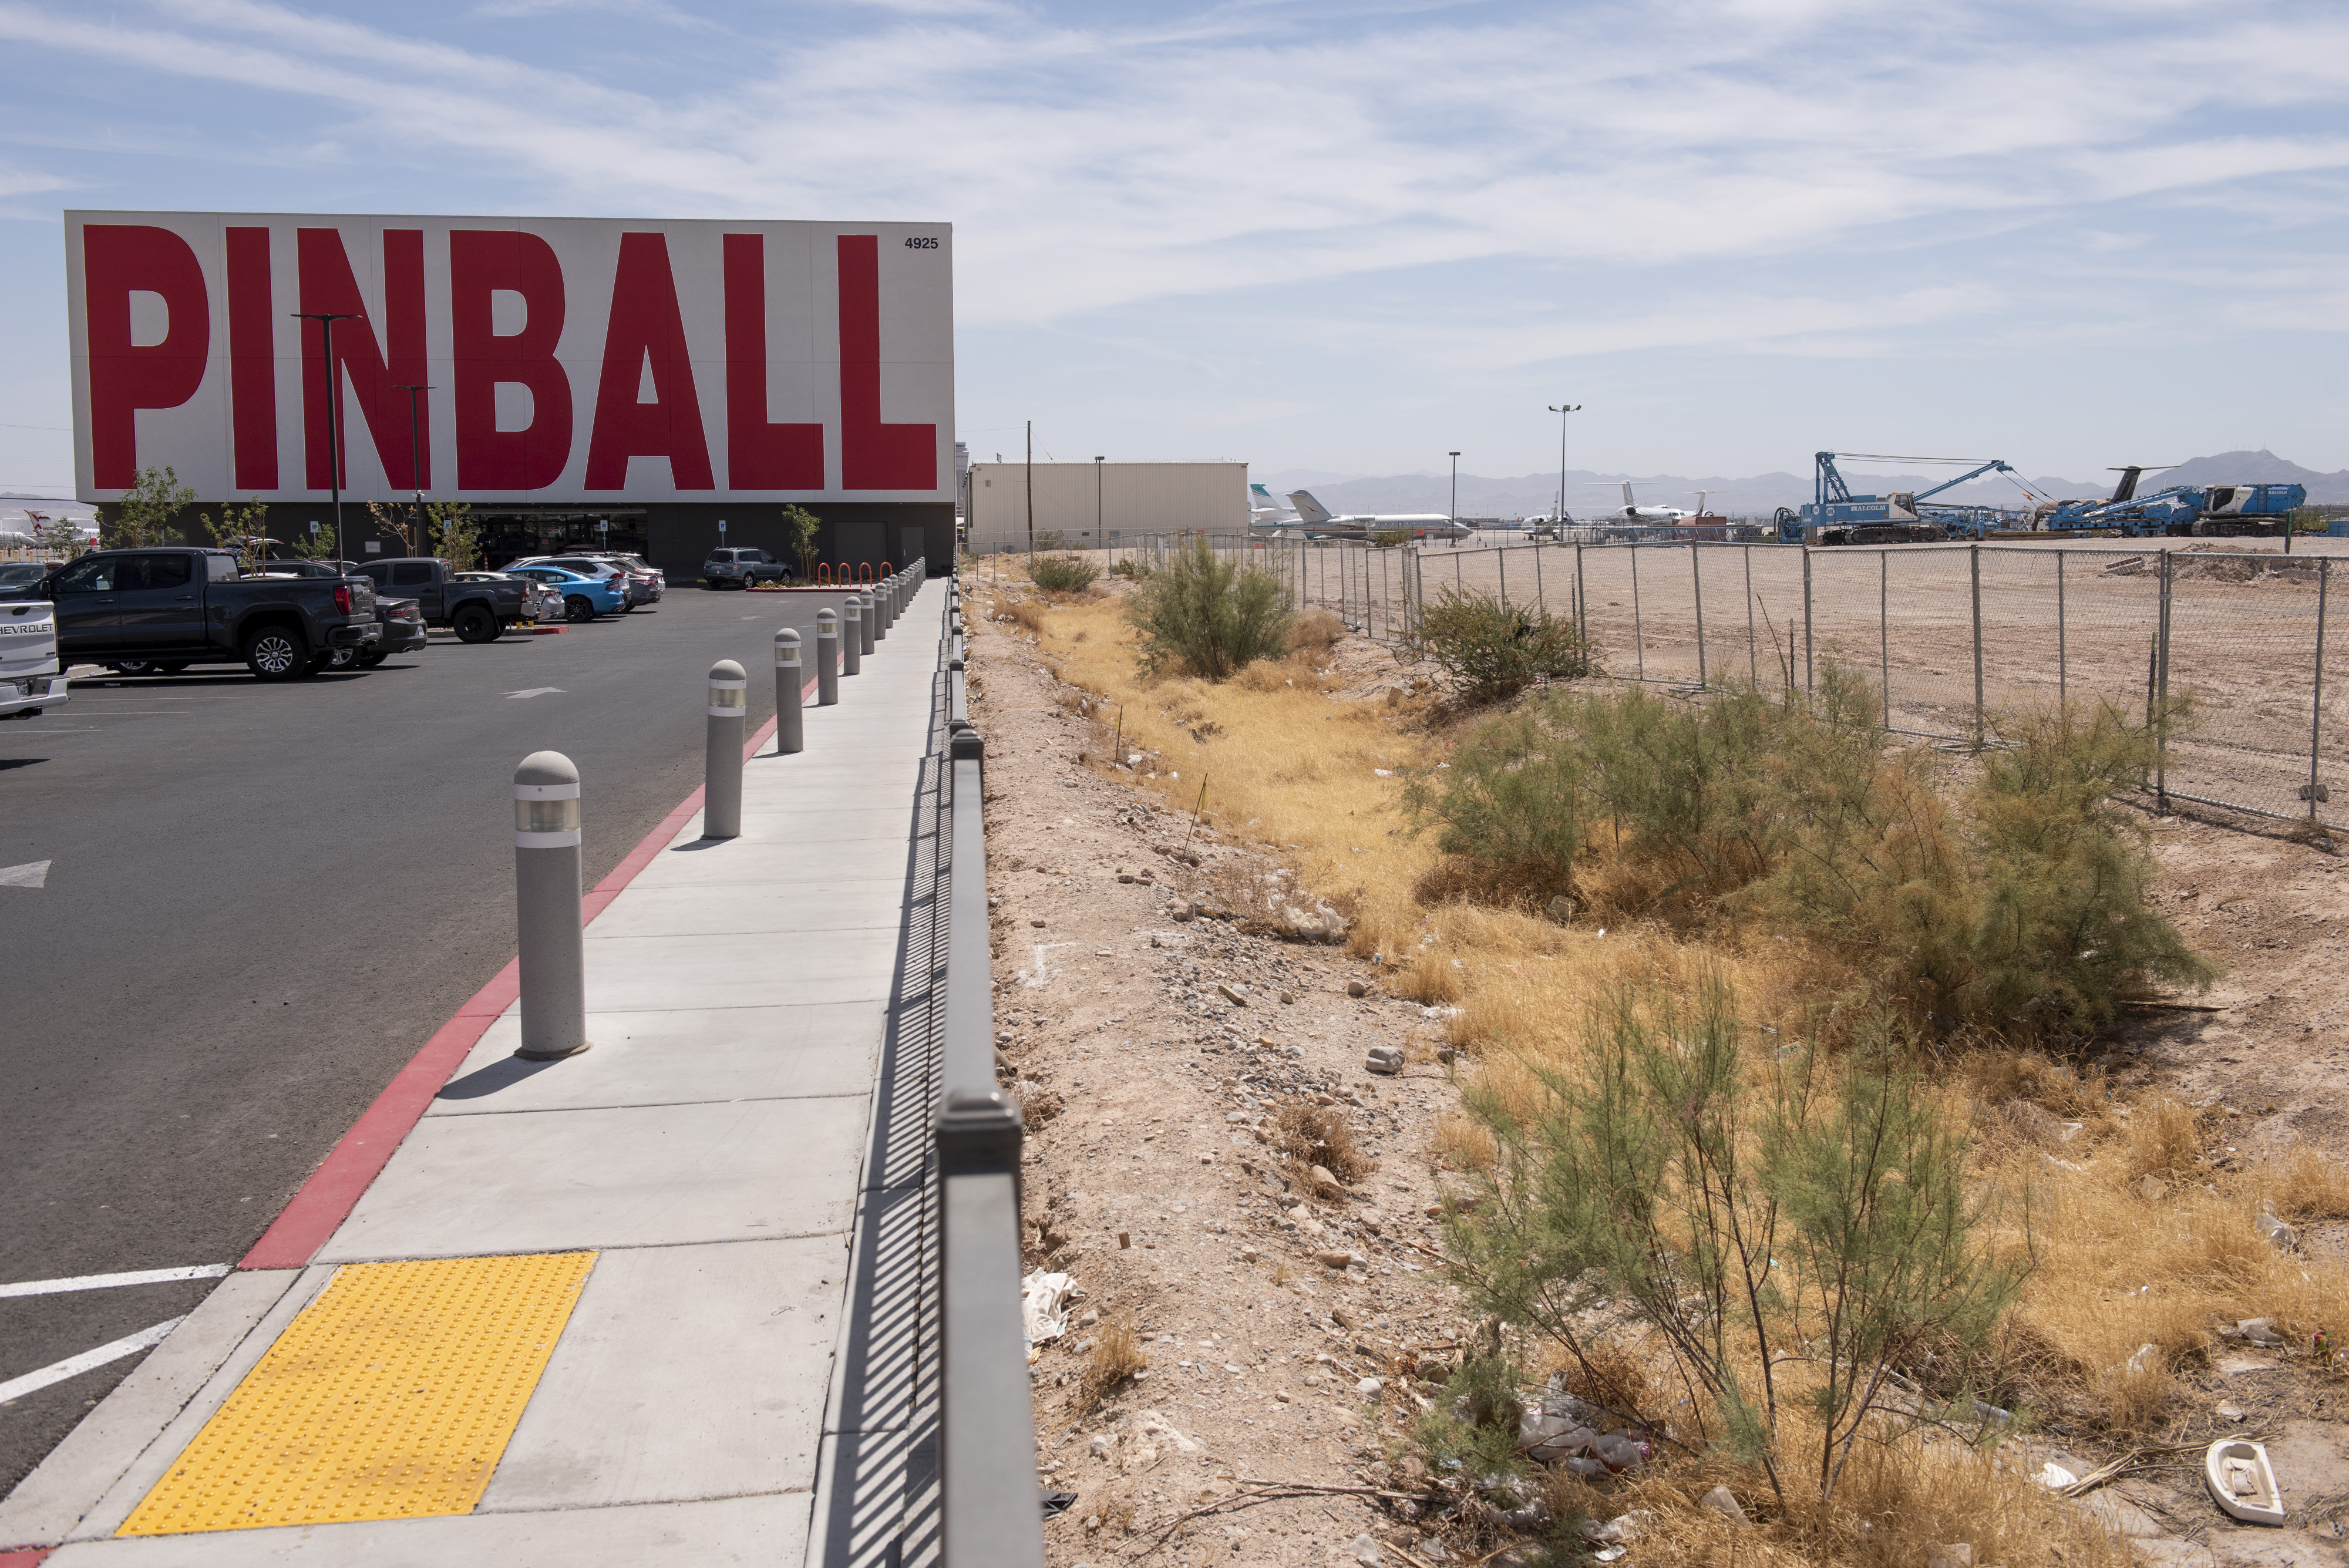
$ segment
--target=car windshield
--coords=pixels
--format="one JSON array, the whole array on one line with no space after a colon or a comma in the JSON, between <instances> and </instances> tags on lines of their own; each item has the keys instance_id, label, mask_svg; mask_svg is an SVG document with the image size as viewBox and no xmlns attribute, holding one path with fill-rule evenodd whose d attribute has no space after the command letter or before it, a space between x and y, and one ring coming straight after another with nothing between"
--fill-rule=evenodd
<instances>
[{"instance_id":1,"label":"car windshield","mask_svg":"<svg viewBox=\"0 0 2349 1568\"><path fill-rule=\"evenodd\" d=\"M0 584L16 584L36 581L47 575L49 568L46 564L27 562L0 565Z\"/></svg>"}]
</instances>

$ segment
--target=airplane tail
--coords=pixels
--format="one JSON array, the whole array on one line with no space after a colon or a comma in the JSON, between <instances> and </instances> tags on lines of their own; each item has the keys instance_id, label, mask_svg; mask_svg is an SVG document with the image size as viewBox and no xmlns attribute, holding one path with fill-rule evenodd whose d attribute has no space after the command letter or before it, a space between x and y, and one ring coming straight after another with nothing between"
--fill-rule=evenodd
<instances>
[{"instance_id":1,"label":"airplane tail","mask_svg":"<svg viewBox=\"0 0 2349 1568\"><path fill-rule=\"evenodd\" d=\"M1627 512L1636 506L1631 482L1627 480L1622 483L1623 502Z\"/></svg>"},{"instance_id":2,"label":"airplane tail","mask_svg":"<svg viewBox=\"0 0 2349 1568\"><path fill-rule=\"evenodd\" d=\"M1331 521L1334 515L1313 497L1309 492L1301 490L1289 494L1288 499L1297 511L1301 521L1309 524L1320 524Z\"/></svg>"}]
</instances>

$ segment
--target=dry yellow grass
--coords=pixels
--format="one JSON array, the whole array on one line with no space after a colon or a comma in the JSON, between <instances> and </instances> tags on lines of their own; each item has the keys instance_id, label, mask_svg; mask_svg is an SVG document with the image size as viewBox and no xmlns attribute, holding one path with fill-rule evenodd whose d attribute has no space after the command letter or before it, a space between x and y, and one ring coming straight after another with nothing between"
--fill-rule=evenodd
<instances>
[{"instance_id":1,"label":"dry yellow grass","mask_svg":"<svg viewBox=\"0 0 2349 1568\"><path fill-rule=\"evenodd\" d=\"M1401 796L1407 773L1442 761L1443 741L1402 727L1414 711L1334 701L1307 658L1258 665L1220 688L1192 680L1143 680L1134 670L1134 639L1115 600L1098 597L1047 607L1021 582L1026 602L1010 607L1065 681L1103 699L1093 710L1105 743L1123 707L1123 747L1147 758L1127 781L1187 813L1206 783L1205 822L1231 837L1257 841L1298 870L1305 886L1352 917L1351 950L1378 960L1392 993L1459 1009L1447 1026L1489 1088L1521 1105L1540 1093L1537 1066L1568 1062L1582 1012L1606 991L1650 986L1688 996L1707 970L1732 982L1746 1023L1785 1044L1835 1030L1829 1004L1849 979L1829 957L1781 940L1724 929L1678 934L1647 922L1610 929L1586 916L1564 926L1536 910L1457 903L1423 907L1413 892L1437 861L1428 838L1413 838ZM2122 1433L2154 1424L2173 1397L2175 1367L2207 1350L2219 1323L2265 1315L2302 1345L2349 1294L2345 1271L2275 1250L2253 1226L2262 1201L2288 1221L2349 1216L2349 1169L2303 1152L2231 1176L2206 1165L2206 1132L2192 1108L2158 1100L2124 1111L2104 1082L2032 1054L1978 1049L1948 1073L1952 1115L1973 1108L1978 1179L2000 1242L2034 1265L2010 1324L2011 1370L2041 1399ZM1951 1441L1863 1445L1835 1511L1795 1521L1741 1549L1740 1562L1910 1563L1934 1541L1972 1541L1977 1562L2076 1567L2127 1561L2103 1532L2012 1469ZM1725 1542L1707 1517L1680 1507L1640 1551L1642 1563L1718 1563ZM1494 1158L1490 1135L1464 1117L1440 1124L1429 1157L1457 1169L1479 1169ZM1750 1500L1754 1480L1713 1463L1649 1484L1659 1502L1722 1480Z\"/></svg>"},{"instance_id":2,"label":"dry yellow grass","mask_svg":"<svg viewBox=\"0 0 2349 1568\"><path fill-rule=\"evenodd\" d=\"M1080 1408L1089 1408L1147 1365L1133 1319L1130 1314L1104 1322L1080 1376Z\"/></svg>"}]
</instances>

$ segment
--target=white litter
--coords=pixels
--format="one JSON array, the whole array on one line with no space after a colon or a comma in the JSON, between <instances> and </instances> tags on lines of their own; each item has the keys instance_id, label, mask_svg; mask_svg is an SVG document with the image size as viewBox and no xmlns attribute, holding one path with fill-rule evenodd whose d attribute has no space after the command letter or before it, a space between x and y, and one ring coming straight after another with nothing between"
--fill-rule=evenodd
<instances>
[{"instance_id":1,"label":"white litter","mask_svg":"<svg viewBox=\"0 0 2349 1568\"><path fill-rule=\"evenodd\" d=\"M1041 1344L1063 1335L1067 1328L1067 1296L1074 1282L1071 1274L1039 1271L1027 1275L1022 1282L1022 1305L1023 1331L1028 1343L1030 1361L1035 1360Z\"/></svg>"},{"instance_id":2,"label":"white litter","mask_svg":"<svg viewBox=\"0 0 2349 1568\"><path fill-rule=\"evenodd\" d=\"M2044 1463L2035 1478L2040 1484L2051 1490L2059 1490L2076 1484L2079 1478L2067 1469L2053 1460Z\"/></svg>"}]
</instances>

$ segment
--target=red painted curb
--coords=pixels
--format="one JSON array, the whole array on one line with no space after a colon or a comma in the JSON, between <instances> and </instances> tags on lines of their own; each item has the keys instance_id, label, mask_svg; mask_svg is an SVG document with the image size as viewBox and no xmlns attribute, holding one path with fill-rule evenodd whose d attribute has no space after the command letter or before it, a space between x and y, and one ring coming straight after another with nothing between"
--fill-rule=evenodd
<instances>
[{"instance_id":1,"label":"red painted curb","mask_svg":"<svg viewBox=\"0 0 2349 1568\"><path fill-rule=\"evenodd\" d=\"M518 957L465 1002L395 1076L237 1265L243 1270L303 1268L343 1222L456 1068L519 994ZM660 852L700 807L704 790L698 786L583 898L583 925L592 922ZM749 760L776 730L771 717L745 742L744 758ZM0 1555L0 1568L31 1568L37 1556L20 1565ZM812 679L802 691L802 701L816 686Z\"/></svg>"},{"instance_id":2,"label":"red painted curb","mask_svg":"<svg viewBox=\"0 0 2349 1568\"><path fill-rule=\"evenodd\" d=\"M55 1548L45 1546L11 1550L0 1550L0 1568L36 1568Z\"/></svg>"}]
</instances>

